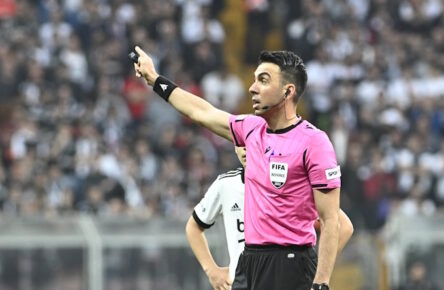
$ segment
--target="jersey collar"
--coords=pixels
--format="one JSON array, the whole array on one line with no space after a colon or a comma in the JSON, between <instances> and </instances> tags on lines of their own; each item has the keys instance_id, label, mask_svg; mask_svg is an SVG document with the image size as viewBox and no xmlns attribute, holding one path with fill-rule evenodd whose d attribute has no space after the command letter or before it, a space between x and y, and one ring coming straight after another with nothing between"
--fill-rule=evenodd
<instances>
[{"instance_id":1,"label":"jersey collar","mask_svg":"<svg viewBox=\"0 0 444 290\"><path fill-rule=\"evenodd\" d=\"M303 122L303 121L302 117L296 124L293 124L285 128L279 129L278 129L274 131L271 129L267 127L266 132L270 134L282 134L287 132L291 130L296 127Z\"/></svg>"}]
</instances>

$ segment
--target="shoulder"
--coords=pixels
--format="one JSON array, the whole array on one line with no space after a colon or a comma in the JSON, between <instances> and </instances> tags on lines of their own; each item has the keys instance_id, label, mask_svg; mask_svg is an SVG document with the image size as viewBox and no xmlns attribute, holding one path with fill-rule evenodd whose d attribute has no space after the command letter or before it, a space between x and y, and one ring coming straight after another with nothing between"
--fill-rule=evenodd
<instances>
[{"instance_id":1,"label":"shoulder","mask_svg":"<svg viewBox=\"0 0 444 290\"><path fill-rule=\"evenodd\" d=\"M240 178L243 171L243 169L241 168L236 168L238 169L231 170L219 175L216 179L222 183L225 182L229 182L233 180L233 179L237 179Z\"/></svg>"},{"instance_id":2,"label":"shoulder","mask_svg":"<svg viewBox=\"0 0 444 290\"><path fill-rule=\"evenodd\" d=\"M305 120L301 123L300 127L300 131L301 133L310 137L310 140L314 139L314 140L318 141L322 139L328 139L327 133L322 130L317 128L316 126Z\"/></svg>"},{"instance_id":3,"label":"shoulder","mask_svg":"<svg viewBox=\"0 0 444 290\"><path fill-rule=\"evenodd\" d=\"M237 168L237 169L229 171L225 173L219 175L216 181L218 184L219 189L221 193L222 194L223 194L228 191L229 192L241 190L243 190L244 186L243 179L243 168Z\"/></svg>"},{"instance_id":4,"label":"shoulder","mask_svg":"<svg viewBox=\"0 0 444 290\"><path fill-rule=\"evenodd\" d=\"M245 191L245 186L243 182L243 168L237 168L237 169L229 171L225 173L219 175L215 182L217 189L217 194L220 202L224 208L230 203L234 200L238 200L241 195L243 198L244 189Z\"/></svg>"},{"instance_id":5,"label":"shoulder","mask_svg":"<svg viewBox=\"0 0 444 290\"><path fill-rule=\"evenodd\" d=\"M319 129L307 121L305 121L301 124L302 126L301 132L307 137L303 139L305 139L307 148L310 148L309 151L329 151L334 150L333 145L326 132Z\"/></svg>"},{"instance_id":6,"label":"shoulder","mask_svg":"<svg viewBox=\"0 0 444 290\"><path fill-rule=\"evenodd\" d=\"M241 122L244 123L254 123L258 124L262 123L266 123L266 121L261 117L249 114L244 114L242 115L232 115L231 121L237 123Z\"/></svg>"}]
</instances>

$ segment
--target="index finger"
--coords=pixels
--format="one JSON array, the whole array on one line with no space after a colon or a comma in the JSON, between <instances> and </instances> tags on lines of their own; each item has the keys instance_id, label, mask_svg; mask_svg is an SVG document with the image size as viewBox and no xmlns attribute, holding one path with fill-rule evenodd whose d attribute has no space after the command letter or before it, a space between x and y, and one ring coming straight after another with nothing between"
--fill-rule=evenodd
<instances>
[{"instance_id":1,"label":"index finger","mask_svg":"<svg viewBox=\"0 0 444 290\"><path fill-rule=\"evenodd\" d=\"M140 55L139 56L143 55L147 56L147 54L138 46L135 47L136 52Z\"/></svg>"}]
</instances>

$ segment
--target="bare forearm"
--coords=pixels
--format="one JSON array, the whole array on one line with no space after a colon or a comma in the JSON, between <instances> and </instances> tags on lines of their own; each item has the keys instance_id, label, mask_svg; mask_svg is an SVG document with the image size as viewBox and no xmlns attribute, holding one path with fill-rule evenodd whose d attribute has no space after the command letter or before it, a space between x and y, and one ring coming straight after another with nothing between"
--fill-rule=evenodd
<instances>
[{"instance_id":1,"label":"bare forearm","mask_svg":"<svg viewBox=\"0 0 444 290\"><path fill-rule=\"evenodd\" d=\"M229 121L229 114L212 106L209 102L182 89L176 88L172 93L168 101L174 108L195 122L207 128L216 134L232 142L231 134L228 127Z\"/></svg>"},{"instance_id":2,"label":"bare forearm","mask_svg":"<svg viewBox=\"0 0 444 290\"><path fill-rule=\"evenodd\" d=\"M201 228L192 217L189 218L186 228L186 233L188 240L193 252L205 273L209 279L210 283L214 289L230 289L231 281L229 274L229 267L218 267L213 258L210 252L207 241L202 228Z\"/></svg>"},{"instance_id":3,"label":"bare forearm","mask_svg":"<svg viewBox=\"0 0 444 290\"><path fill-rule=\"evenodd\" d=\"M189 225L190 221L186 229L186 234L190 245L193 252L196 257L202 268L206 272L212 268L217 267L217 265L214 260L209 250L208 243L206 238L203 232L195 225Z\"/></svg>"},{"instance_id":4,"label":"bare forearm","mask_svg":"<svg viewBox=\"0 0 444 290\"><path fill-rule=\"evenodd\" d=\"M168 102L177 110L181 113L188 117L193 121L205 126L205 121L203 118L207 112L215 109L209 102L180 88L176 88L172 93L169 98Z\"/></svg>"},{"instance_id":5,"label":"bare forearm","mask_svg":"<svg viewBox=\"0 0 444 290\"><path fill-rule=\"evenodd\" d=\"M152 59L139 47L135 47L138 56L134 65L136 73L136 76L143 77L146 81L148 85L153 86L154 90L164 99L168 101L173 107L195 122L199 123L215 133L231 141L231 136L229 128L229 113L216 109L208 102L184 90L179 88L173 83L164 77L160 77L155 68Z\"/></svg>"},{"instance_id":6,"label":"bare forearm","mask_svg":"<svg viewBox=\"0 0 444 290\"><path fill-rule=\"evenodd\" d=\"M331 219L324 221L326 222L321 221L321 234L319 244L318 263L317 270L314 282L323 283L327 283L328 285L333 270L338 250L339 232L339 223L337 219Z\"/></svg>"}]
</instances>

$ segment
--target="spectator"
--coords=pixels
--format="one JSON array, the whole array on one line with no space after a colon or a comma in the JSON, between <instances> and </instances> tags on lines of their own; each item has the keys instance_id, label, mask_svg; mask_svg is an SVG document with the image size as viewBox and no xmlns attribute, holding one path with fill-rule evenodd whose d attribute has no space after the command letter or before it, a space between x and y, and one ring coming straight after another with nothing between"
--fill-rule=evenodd
<instances>
[{"instance_id":1,"label":"spectator","mask_svg":"<svg viewBox=\"0 0 444 290\"><path fill-rule=\"evenodd\" d=\"M420 261L414 261L410 266L408 271L408 275L407 282L398 289L401 290L437 290L438 288L428 279L427 274L427 268L424 262Z\"/></svg>"},{"instance_id":2,"label":"spectator","mask_svg":"<svg viewBox=\"0 0 444 290\"><path fill-rule=\"evenodd\" d=\"M240 101L244 98L245 90L241 81L237 76L229 73L226 66L222 65L216 70L205 75L202 80L201 85L203 93L203 97L215 106L227 111L236 112L238 109Z\"/></svg>"}]
</instances>

